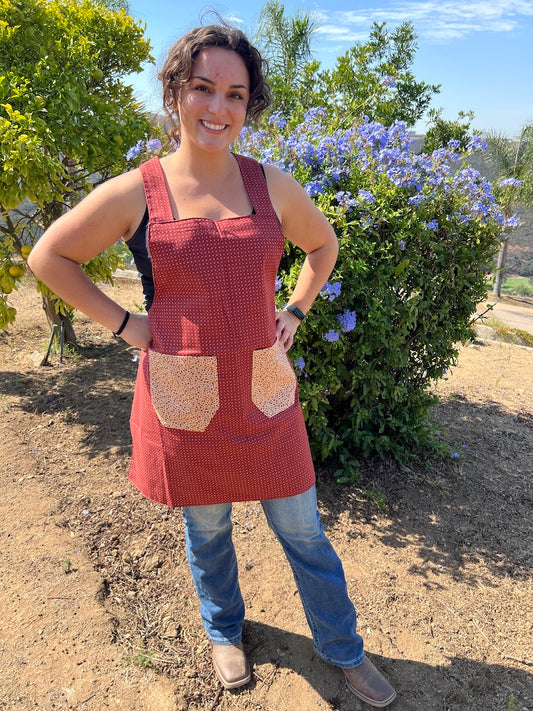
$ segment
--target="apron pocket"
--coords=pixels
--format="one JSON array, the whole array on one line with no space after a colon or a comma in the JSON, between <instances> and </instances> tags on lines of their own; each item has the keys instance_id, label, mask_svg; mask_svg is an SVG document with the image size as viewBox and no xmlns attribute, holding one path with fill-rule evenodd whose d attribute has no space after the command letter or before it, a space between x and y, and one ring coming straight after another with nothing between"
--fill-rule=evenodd
<instances>
[{"instance_id":1,"label":"apron pocket","mask_svg":"<svg viewBox=\"0 0 533 711\"><path fill-rule=\"evenodd\" d=\"M162 425L166 427L184 430L204 432L219 408L217 364L217 356L183 356L166 354L149 350L150 391L153 406Z\"/></svg>"},{"instance_id":2,"label":"apron pocket","mask_svg":"<svg viewBox=\"0 0 533 711\"><path fill-rule=\"evenodd\" d=\"M280 343L277 341L269 348L253 351L252 382L252 401L261 412L270 418L287 409L295 403L296 391L296 377L286 354Z\"/></svg>"}]
</instances>

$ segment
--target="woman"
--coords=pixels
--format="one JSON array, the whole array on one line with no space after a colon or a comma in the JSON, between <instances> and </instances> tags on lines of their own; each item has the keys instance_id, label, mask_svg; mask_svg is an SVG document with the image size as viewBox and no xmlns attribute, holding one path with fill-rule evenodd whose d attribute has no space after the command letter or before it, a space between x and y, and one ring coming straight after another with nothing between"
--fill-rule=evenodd
<instances>
[{"instance_id":1,"label":"woman","mask_svg":"<svg viewBox=\"0 0 533 711\"><path fill-rule=\"evenodd\" d=\"M230 149L247 119L257 118L270 103L260 55L240 31L222 24L195 28L173 46L161 73L165 106L174 123L171 134L178 142L177 151L103 184L48 229L31 254L30 267L55 293L142 351L131 417L133 448L130 480L150 499L183 509L188 557L217 674L225 689L245 685L252 676L241 641L244 610L231 535L231 501L260 500L270 525L284 548L297 584L317 652L330 663L343 669L350 689L369 704L383 708L395 698L395 691L364 655L362 638L356 633L356 613L347 595L342 565L325 536L317 512L314 472L293 372L286 355L300 323L335 265L338 247L332 227L293 178L274 168L233 154ZM129 243L143 277L149 314L128 314L86 278L79 265L122 238ZM288 306L276 314L274 306L275 278L286 237L308 254Z\"/></svg>"}]
</instances>

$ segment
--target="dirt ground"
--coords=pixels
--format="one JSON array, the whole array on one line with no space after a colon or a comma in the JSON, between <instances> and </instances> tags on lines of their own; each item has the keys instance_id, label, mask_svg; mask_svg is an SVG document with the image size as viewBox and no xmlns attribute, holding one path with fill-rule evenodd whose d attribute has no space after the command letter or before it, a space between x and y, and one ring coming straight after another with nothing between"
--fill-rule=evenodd
<instances>
[{"instance_id":1,"label":"dirt ground","mask_svg":"<svg viewBox=\"0 0 533 711\"><path fill-rule=\"evenodd\" d=\"M242 711L348 711L366 708L345 689L342 672L322 662L314 652L292 576L256 502L235 505L235 538L247 611L244 639L254 670L252 683L238 692L223 691L214 674L186 562L180 513L144 500L127 481L130 441L128 419L136 367L136 351L79 316L75 323L83 353L63 359L53 352L50 367L39 367L49 336L37 293L27 284L13 297L20 314L16 326L0 336L0 447L2 496L0 500L0 710L13 710ZM533 711L532 655L531 502L533 446L533 349L496 342L478 341L461 349L458 366L437 387L443 399L431 414L454 455L419 462L402 469L393 463L365 462L358 485L338 485L326 470L319 469L319 500L325 526L342 560L369 657L389 676L399 692L393 711ZM143 301L137 284L121 280L114 289L115 297L132 310Z\"/></svg>"}]
</instances>

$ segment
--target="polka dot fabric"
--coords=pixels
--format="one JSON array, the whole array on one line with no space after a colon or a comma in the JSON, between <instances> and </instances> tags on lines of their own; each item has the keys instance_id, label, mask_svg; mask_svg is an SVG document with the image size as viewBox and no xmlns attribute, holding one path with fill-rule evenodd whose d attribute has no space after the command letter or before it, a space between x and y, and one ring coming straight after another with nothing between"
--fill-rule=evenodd
<instances>
[{"instance_id":1,"label":"polka dot fabric","mask_svg":"<svg viewBox=\"0 0 533 711\"><path fill-rule=\"evenodd\" d=\"M314 485L315 475L292 366L275 339L275 280L284 244L284 236L269 197L266 182L260 165L247 157L236 156L254 214L216 221L205 218L174 220L163 173L157 157L141 166L149 213L148 246L151 257L155 289L154 301L148 313L153 336L151 350L141 355L130 422L133 441L130 481L148 498L173 507L278 498L299 494Z\"/></svg>"}]
</instances>

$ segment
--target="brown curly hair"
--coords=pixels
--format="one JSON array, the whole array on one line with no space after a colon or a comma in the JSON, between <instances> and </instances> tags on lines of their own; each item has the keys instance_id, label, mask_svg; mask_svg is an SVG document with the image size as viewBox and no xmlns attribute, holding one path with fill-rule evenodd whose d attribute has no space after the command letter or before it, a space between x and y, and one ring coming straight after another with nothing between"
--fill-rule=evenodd
<instances>
[{"instance_id":1,"label":"brown curly hair","mask_svg":"<svg viewBox=\"0 0 533 711\"><path fill-rule=\"evenodd\" d=\"M193 63L202 49L209 47L219 47L237 52L242 59L248 71L250 83L250 93L247 109L247 122L255 122L270 104L271 100L270 90L265 78L268 71L268 64L261 56L258 50L251 44L242 31L220 20L219 24L214 24L197 27L191 30L173 44L158 75L163 87L163 106L168 118L165 129L170 140L178 141L180 134L179 118L176 109L180 92L190 81Z\"/></svg>"}]
</instances>

